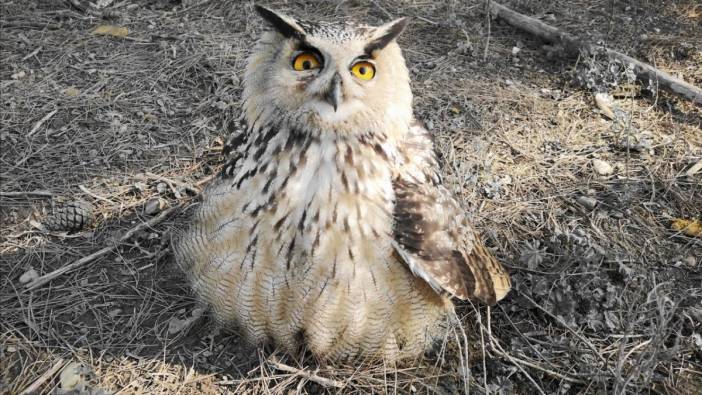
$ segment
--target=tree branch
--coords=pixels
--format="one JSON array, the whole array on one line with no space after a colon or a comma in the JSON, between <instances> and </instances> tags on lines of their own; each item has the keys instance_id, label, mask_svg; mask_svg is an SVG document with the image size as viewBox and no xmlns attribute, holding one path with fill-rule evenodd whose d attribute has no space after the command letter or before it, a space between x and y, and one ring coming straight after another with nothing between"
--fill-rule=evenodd
<instances>
[{"instance_id":1,"label":"tree branch","mask_svg":"<svg viewBox=\"0 0 702 395\"><path fill-rule=\"evenodd\" d=\"M646 82L650 80L657 81L659 86L687 99L698 105L702 105L702 89L697 87L660 70L651 65L611 49L581 41L574 36L562 31L539 20L516 12L498 3L491 1L489 11L491 15L502 19L509 24L521 30L525 31L546 41L560 44L570 55L578 55L582 53L594 53L598 51L603 51L611 58L617 59L627 64L632 64L638 79Z\"/></svg>"}]
</instances>

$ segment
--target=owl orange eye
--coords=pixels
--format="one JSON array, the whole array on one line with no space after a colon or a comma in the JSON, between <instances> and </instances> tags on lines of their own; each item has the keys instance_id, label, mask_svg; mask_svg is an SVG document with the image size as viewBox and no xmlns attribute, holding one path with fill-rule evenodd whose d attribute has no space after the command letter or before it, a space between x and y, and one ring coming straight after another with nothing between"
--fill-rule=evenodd
<instances>
[{"instance_id":1,"label":"owl orange eye","mask_svg":"<svg viewBox=\"0 0 702 395\"><path fill-rule=\"evenodd\" d=\"M365 61L361 61L356 63L352 66L351 71L357 78L368 81L374 78L375 74L375 67L372 63Z\"/></svg>"},{"instance_id":2,"label":"owl orange eye","mask_svg":"<svg viewBox=\"0 0 702 395\"><path fill-rule=\"evenodd\" d=\"M311 52L302 52L295 57L292 64L294 70L301 71L317 69L321 67L321 63L317 55Z\"/></svg>"}]
</instances>

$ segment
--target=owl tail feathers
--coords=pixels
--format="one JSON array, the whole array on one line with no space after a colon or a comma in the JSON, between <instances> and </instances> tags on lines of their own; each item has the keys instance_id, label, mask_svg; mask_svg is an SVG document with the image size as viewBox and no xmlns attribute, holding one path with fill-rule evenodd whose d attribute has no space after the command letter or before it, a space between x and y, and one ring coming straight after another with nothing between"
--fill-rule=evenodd
<instances>
[{"instance_id":1,"label":"owl tail feathers","mask_svg":"<svg viewBox=\"0 0 702 395\"><path fill-rule=\"evenodd\" d=\"M489 305L493 305L505 298L511 289L511 282L509 276L502 266L492 254L487 250L476 234L476 242L471 252L465 258L470 274L466 273L468 278L464 279L467 285L473 283L472 292L470 291L460 299L477 299Z\"/></svg>"},{"instance_id":2,"label":"owl tail feathers","mask_svg":"<svg viewBox=\"0 0 702 395\"><path fill-rule=\"evenodd\" d=\"M457 249L447 252L439 258L432 258L425 254L411 253L397 242L393 243L396 252L401 260L405 262L413 274L421 278L433 288L437 293L446 294L459 299L480 301L489 305L494 305L508 294L511 288L511 284L509 276L501 265L482 243L476 234L472 248L461 251Z\"/></svg>"}]
</instances>

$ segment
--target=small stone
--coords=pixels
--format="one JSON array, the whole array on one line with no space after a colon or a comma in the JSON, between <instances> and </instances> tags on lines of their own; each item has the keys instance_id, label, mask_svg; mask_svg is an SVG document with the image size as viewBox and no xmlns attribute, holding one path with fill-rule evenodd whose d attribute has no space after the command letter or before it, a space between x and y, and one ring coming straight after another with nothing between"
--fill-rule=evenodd
<instances>
[{"instance_id":1,"label":"small stone","mask_svg":"<svg viewBox=\"0 0 702 395\"><path fill-rule=\"evenodd\" d=\"M166 201L160 197L151 199L145 204L144 209L145 214L149 215L153 215L163 210L167 205Z\"/></svg>"},{"instance_id":2,"label":"small stone","mask_svg":"<svg viewBox=\"0 0 702 395\"><path fill-rule=\"evenodd\" d=\"M612 164L611 166L608 162L598 159L593 159L592 164L593 167L596 173L603 176L607 176L612 174L614 170Z\"/></svg>"},{"instance_id":3,"label":"small stone","mask_svg":"<svg viewBox=\"0 0 702 395\"><path fill-rule=\"evenodd\" d=\"M686 265L690 266L691 267L695 267L697 264L696 258L694 256L690 255L686 257L684 261Z\"/></svg>"},{"instance_id":4,"label":"small stone","mask_svg":"<svg viewBox=\"0 0 702 395\"><path fill-rule=\"evenodd\" d=\"M39 276L35 269L29 269L29 270L22 274L19 279L20 283L25 284L30 282L38 278Z\"/></svg>"},{"instance_id":5,"label":"small stone","mask_svg":"<svg viewBox=\"0 0 702 395\"><path fill-rule=\"evenodd\" d=\"M176 317L172 317L169 321L168 326L168 334L175 334L180 332L184 329L191 323L190 319L180 319Z\"/></svg>"},{"instance_id":6,"label":"small stone","mask_svg":"<svg viewBox=\"0 0 702 395\"><path fill-rule=\"evenodd\" d=\"M162 182L161 182L156 185L157 192L161 194L167 191L168 190L168 186L166 183Z\"/></svg>"},{"instance_id":7,"label":"small stone","mask_svg":"<svg viewBox=\"0 0 702 395\"><path fill-rule=\"evenodd\" d=\"M514 57L515 56L522 50L518 47L516 46L514 46L511 51L511 53Z\"/></svg>"},{"instance_id":8,"label":"small stone","mask_svg":"<svg viewBox=\"0 0 702 395\"><path fill-rule=\"evenodd\" d=\"M582 195L584 196L579 196L576 200L580 205L586 208L591 210L595 208L596 207L598 203L597 199Z\"/></svg>"}]
</instances>

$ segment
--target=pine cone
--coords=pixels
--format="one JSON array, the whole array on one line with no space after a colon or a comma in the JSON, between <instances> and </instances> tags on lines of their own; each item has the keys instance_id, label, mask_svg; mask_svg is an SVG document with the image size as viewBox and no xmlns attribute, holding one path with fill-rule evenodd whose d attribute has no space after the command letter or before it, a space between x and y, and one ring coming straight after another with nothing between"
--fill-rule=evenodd
<instances>
[{"instance_id":1,"label":"pine cone","mask_svg":"<svg viewBox=\"0 0 702 395\"><path fill-rule=\"evenodd\" d=\"M73 232L78 231L89 225L93 219L93 209L91 205L84 201L77 200L69 202L55 209L53 213L45 220L44 225L48 230L55 231L64 231Z\"/></svg>"}]
</instances>

